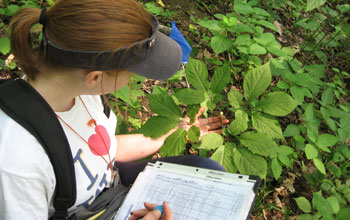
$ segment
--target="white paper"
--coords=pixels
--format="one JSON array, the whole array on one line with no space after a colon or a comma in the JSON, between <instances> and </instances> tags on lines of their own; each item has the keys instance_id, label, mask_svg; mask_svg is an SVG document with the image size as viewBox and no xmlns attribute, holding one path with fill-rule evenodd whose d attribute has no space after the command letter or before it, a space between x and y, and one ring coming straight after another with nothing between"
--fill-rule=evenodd
<instances>
[{"instance_id":1,"label":"white paper","mask_svg":"<svg viewBox=\"0 0 350 220\"><path fill-rule=\"evenodd\" d=\"M117 215L114 220L126 220L130 215L131 211L144 208L144 202L148 202L152 203L161 204L166 200L173 211L173 220L205 220L246 219L255 195L252 189L252 185L236 184L230 184L213 180L193 177L172 173L165 172L151 168L146 170L139 175Z\"/></svg>"}]
</instances>

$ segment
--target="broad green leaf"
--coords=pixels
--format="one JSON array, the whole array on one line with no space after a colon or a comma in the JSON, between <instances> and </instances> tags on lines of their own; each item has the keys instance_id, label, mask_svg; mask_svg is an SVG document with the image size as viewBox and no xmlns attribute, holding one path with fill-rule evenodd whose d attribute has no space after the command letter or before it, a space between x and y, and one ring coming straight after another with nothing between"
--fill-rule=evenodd
<instances>
[{"instance_id":1,"label":"broad green leaf","mask_svg":"<svg viewBox=\"0 0 350 220\"><path fill-rule=\"evenodd\" d=\"M258 67L248 72L244 78L244 81L243 86L245 99L248 101L255 99L260 95L267 89L271 82L272 78L269 63L266 64Z\"/></svg>"},{"instance_id":2,"label":"broad green leaf","mask_svg":"<svg viewBox=\"0 0 350 220\"><path fill-rule=\"evenodd\" d=\"M211 46L213 50L216 54L219 54L230 49L233 46L234 42L230 39L224 36L220 35L217 35L211 38Z\"/></svg>"},{"instance_id":3,"label":"broad green leaf","mask_svg":"<svg viewBox=\"0 0 350 220\"><path fill-rule=\"evenodd\" d=\"M292 137L300 134L300 129L298 125L293 124L289 124L284 131L283 136L286 137Z\"/></svg>"},{"instance_id":4,"label":"broad green leaf","mask_svg":"<svg viewBox=\"0 0 350 220\"><path fill-rule=\"evenodd\" d=\"M313 159L317 157L318 156L318 152L316 148L312 145L310 144L306 144L305 148L305 152L307 159Z\"/></svg>"},{"instance_id":5,"label":"broad green leaf","mask_svg":"<svg viewBox=\"0 0 350 220\"><path fill-rule=\"evenodd\" d=\"M251 46L250 44L249 50L249 54L256 55L260 55L265 54L267 53L266 49L258 44L252 44Z\"/></svg>"},{"instance_id":6,"label":"broad green leaf","mask_svg":"<svg viewBox=\"0 0 350 220\"><path fill-rule=\"evenodd\" d=\"M313 198L312 203L314 208L323 216L333 215L333 211L331 206L328 201L324 198L322 196L320 192L314 192L313 194Z\"/></svg>"},{"instance_id":7,"label":"broad green leaf","mask_svg":"<svg viewBox=\"0 0 350 220\"><path fill-rule=\"evenodd\" d=\"M188 105L199 104L206 100L202 91L188 88L185 88L180 90L175 94L175 97L181 102L184 104Z\"/></svg>"},{"instance_id":8,"label":"broad green leaf","mask_svg":"<svg viewBox=\"0 0 350 220\"><path fill-rule=\"evenodd\" d=\"M179 108L170 96L166 94L159 94L155 95L153 94L148 95L148 96L150 103L150 107L153 112L161 116L163 116L174 119L176 120L182 116L182 114Z\"/></svg>"},{"instance_id":9,"label":"broad green leaf","mask_svg":"<svg viewBox=\"0 0 350 220\"><path fill-rule=\"evenodd\" d=\"M338 213L340 209L340 207L338 199L334 196L331 196L327 198L328 203L331 205L332 209L334 214Z\"/></svg>"},{"instance_id":10,"label":"broad green leaf","mask_svg":"<svg viewBox=\"0 0 350 220\"><path fill-rule=\"evenodd\" d=\"M233 155L233 150L235 146L233 143L229 143L225 145L224 160L223 165L227 172L229 172L233 173L237 172L237 168L234 166Z\"/></svg>"},{"instance_id":11,"label":"broad green leaf","mask_svg":"<svg viewBox=\"0 0 350 220\"><path fill-rule=\"evenodd\" d=\"M198 60L190 58L187 64L186 65L185 72L186 70L186 76L189 82L195 88L204 92L208 90L209 89L208 72L206 65L202 62Z\"/></svg>"},{"instance_id":12,"label":"broad green leaf","mask_svg":"<svg viewBox=\"0 0 350 220\"><path fill-rule=\"evenodd\" d=\"M337 137L334 136L329 134L322 134L318 137L317 142L317 146L321 147L322 148L331 146L335 145L338 141Z\"/></svg>"},{"instance_id":13,"label":"broad green leaf","mask_svg":"<svg viewBox=\"0 0 350 220\"><path fill-rule=\"evenodd\" d=\"M252 124L255 129L259 132L268 134L269 135L273 138L283 139L282 131L281 126L280 126L278 121L274 119L270 118L269 118L258 112L252 114Z\"/></svg>"},{"instance_id":14,"label":"broad green leaf","mask_svg":"<svg viewBox=\"0 0 350 220\"><path fill-rule=\"evenodd\" d=\"M313 161L316 167L322 174L326 175L326 172L325 167L322 161L318 158L313 158Z\"/></svg>"},{"instance_id":15,"label":"broad green leaf","mask_svg":"<svg viewBox=\"0 0 350 220\"><path fill-rule=\"evenodd\" d=\"M249 119L248 118L248 114L241 110L237 110L235 113L235 119L230 123L229 130L230 133L235 136L244 131L248 128L248 123Z\"/></svg>"},{"instance_id":16,"label":"broad green leaf","mask_svg":"<svg viewBox=\"0 0 350 220\"><path fill-rule=\"evenodd\" d=\"M285 116L292 112L298 104L293 100L293 98L286 93L282 92L272 92L267 94L260 100L259 105L263 112L276 116Z\"/></svg>"},{"instance_id":17,"label":"broad green leaf","mask_svg":"<svg viewBox=\"0 0 350 220\"><path fill-rule=\"evenodd\" d=\"M238 169L240 173L250 175L257 175L261 177L261 178L265 178L267 171L267 164L264 158L260 156L256 155L253 154L246 149L242 147L236 147L238 148L234 148L234 152L233 153L234 157L234 162Z\"/></svg>"},{"instance_id":18,"label":"broad green leaf","mask_svg":"<svg viewBox=\"0 0 350 220\"><path fill-rule=\"evenodd\" d=\"M282 56L286 56L286 54L278 47L274 46L270 46L268 47L267 48L268 52L269 52L277 56L284 57Z\"/></svg>"},{"instance_id":19,"label":"broad green leaf","mask_svg":"<svg viewBox=\"0 0 350 220\"><path fill-rule=\"evenodd\" d=\"M285 70L286 69L283 65L283 64L280 63L280 62L273 58L270 59L270 60L273 65L279 69Z\"/></svg>"},{"instance_id":20,"label":"broad green leaf","mask_svg":"<svg viewBox=\"0 0 350 220\"><path fill-rule=\"evenodd\" d=\"M212 155L211 158L212 159L218 162L222 165L224 164L225 148L225 146L223 145L218 148L216 150Z\"/></svg>"},{"instance_id":21,"label":"broad green leaf","mask_svg":"<svg viewBox=\"0 0 350 220\"><path fill-rule=\"evenodd\" d=\"M327 2L327 0L307 0L306 12L310 11L321 6Z\"/></svg>"},{"instance_id":22,"label":"broad green leaf","mask_svg":"<svg viewBox=\"0 0 350 220\"><path fill-rule=\"evenodd\" d=\"M280 176L282 171L282 167L279 163L277 159L278 158L274 158L271 162L271 167L273 175L276 180L278 180Z\"/></svg>"},{"instance_id":23,"label":"broad green leaf","mask_svg":"<svg viewBox=\"0 0 350 220\"><path fill-rule=\"evenodd\" d=\"M199 25L209 29L209 30L214 31L221 31L222 27L221 29L220 24L222 22L215 20L211 20L203 21L205 20L201 20L197 22Z\"/></svg>"},{"instance_id":24,"label":"broad green leaf","mask_svg":"<svg viewBox=\"0 0 350 220\"><path fill-rule=\"evenodd\" d=\"M6 15L11 17L12 16L18 11L20 10L20 7L18 5L12 4L14 5L8 5L8 7L6 9Z\"/></svg>"},{"instance_id":25,"label":"broad green leaf","mask_svg":"<svg viewBox=\"0 0 350 220\"><path fill-rule=\"evenodd\" d=\"M192 126L188 131L187 133L188 137L192 144L193 143L199 142L200 132L200 131L199 127L195 126Z\"/></svg>"},{"instance_id":26,"label":"broad green leaf","mask_svg":"<svg viewBox=\"0 0 350 220\"><path fill-rule=\"evenodd\" d=\"M229 65L224 65L224 66L216 68L214 72L214 74L211 80L210 86L211 90L215 93L220 93L226 86L230 81L231 78L230 67Z\"/></svg>"},{"instance_id":27,"label":"broad green leaf","mask_svg":"<svg viewBox=\"0 0 350 220\"><path fill-rule=\"evenodd\" d=\"M234 4L233 8L235 12L240 14L247 15L252 13L253 12L253 8L248 5L243 4L239 3L235 3L237 4Z\"/></svg>"},{"instance_id":28,"label":"broad green leaf","mask_svg":"<svg viewBox=\"0 0 350 220\"><path fill-rule=\"evenodd\" d=\"M312 215L308 214L302 214L298 216L297 219L298 220L313 220L313 219Z\"/></svg>"},{"instance_id":29,"label":"broad green leaf","mask_svg":"<svg viewBox=\"0 0 350 220\"><path fill-rule=\"evenodd\" d=\"M288 89L291 87L288 85L289 84L283 81L279 81L277 84L277 87L281 89Z\"/></svg>"},{"instance_id":30,"label":"broad green leaf","mask_svg":"<svg viewBox=\"0 0 350 220\"><path fill-rule=\"evenodd\" d=\"M180 128L172 134L166 139L164 144L161 148L160 150L160 154L163 156L175 156L182 155L183 151L184 152L186 148L187 139L186 141L186 133L187 133L184 129Z\"/></svg>"},{"instance_id":31,"label":"broad green leaf","mask_svg":"<svg viewBox=\"0 0 350 220\"><path fill-rule=\"evenodd\" d=\"M236 39L235 44L238 45L243 46L247 46L252 44L252 42L251 38L249 34L241 34L243 35L239 35Z\"/></svg>"},{"instance_id":32,"label":"broad green leaf","mask_svg":"<svg viewBox=\"0 0 350 220\"><path fill-rule=\"evenodd\" d=\"M294 199L296 202L298 206L302 211L306 213L310 213L312 210L312 208L310 202L304 197L297 197L299 198L294 198Z\"/></svg>"},{"instance_id":33,"label":"broad green leaf","mask_svg":"<svg viewBox=\"0 0 350 220\"><path fill-rule=\"evenodd\" d=\"M271 23L267 21L263 20L259 20L255 22L255 23L267 28L271 29L272 30L277 32L278 34L278 31L276 27Z\"/></svg>"},{"instance_id":34,"label":"broad green leaf","mask_svg":"<svg viewBox=\"0 0 350 220\"><path fill-rule=\"evenodd\" d=\"M3 55L7 55L10 51L10 39L6 37L1 37L0 40L0 51Z\"/></svg>"},{"instance_id":35,"label":"broad green leaf","mask_svg":"<svg viewBox=\"0 0 350 220\"><path fill-rule=\"evenodd\" d=\"M271 46L272 45L278 45L278 44L275 39L274 35L271 33L266 33L262 34L259 38L253 38L254 40L263 46L266 47L269 45Z\"/></svg>"},{"instance_id":36,"label":"broad green leaf","mask_svg":"<svg viewBox=\"0 0 350 220\"><path fill-rule=\"evenodd\" d=\"M210 133L203 136L202 139L200 146L199 145L198 149L209 150L216 149L223 145L223 141L224 141L222 136L216 133Z\"/></svg>"},{"instance_id":37,"label":"broad green leaf","mask_svg":"<svg viewBox=\"0 0 350 220\"><path fill-rule=\"evenodd\" d=\"M243 97L241 93L235 90L231 89L229 93L228 94L228 100L230 105L237 109L241 107L243 103Z\"/></svg>"},{"instance_id":38,"label":"broad green leaf","mask_svg":"<svg viewBox=\"0 0 350 220\"><path fill-rule=\"evenodd\" d=\"M336 217L336 220L348 220L348 219L350 215L350 207L346 207L346 208L339 209L341 210L337 213Z\"/></svg>"},{"instance_id":39,"label":"broad green leaf","mask_svg":"<svg viewBox=\"0 0 350 220\"><path fill-rule=\"evenodd\" d=\"M330 87L328 88L322 93L321 102L322 105L325 106L332 104L334 101L333 89Z\"/></svg>"},{"instance_id":40,"label":"broad green leaf","mask_svg":"<svg viewBox=\"0 0 350 220\"><path fill-rule=\"evenodd\" d=\"M188 105L187 108L187 115L190 119L190 123L193 123L195 119L195 116L198 114L200 107L199 105Z\"/></svg>"},{"instance_id":41,"label":"broad green leaf","mask_svg":"<svg viewBox=\"0 0 350 220\"><path fill-rule=\"evenodd\" d=\"M281 151L280 150L278 146L270 136L266 134L257 132L246 132L242 134L238 137L238 138L241 144L245 146L251 151L255 154L258 154L264 156L275 156L277 152Z\"/></svg>"},{"instance_id":42,"label":"broad green leaf","mask_svg":"<svg viewBox=\"0 0 350 220\"><path fill-rule=\"evenodd\" d=\"M159 137L165 134L178 125L178 123L176 120L172 120L168 118L160 116L154 116L156 117L152 117L146 121L146 122L142 127L140 130L140 132L144 134L146 137L150 137L155 138Z\"/></svg>"}]
</instances>

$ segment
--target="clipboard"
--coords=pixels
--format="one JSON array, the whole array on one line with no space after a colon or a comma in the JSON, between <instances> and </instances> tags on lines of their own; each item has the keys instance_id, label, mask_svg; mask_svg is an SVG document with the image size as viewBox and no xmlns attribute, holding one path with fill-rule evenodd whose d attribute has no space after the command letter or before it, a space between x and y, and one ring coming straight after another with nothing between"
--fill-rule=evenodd
<instances>
[{"instance_id":1,"label":"clipboard","mask_svg":"<svg viewBox=\"0 0 350 220\"><path fill-rule=\"evenodd\" d=\"M260 182L260 178L257 176L236 174L220 171L213 170L158 161L155 163L148 163L144 170L138 176L120 208L113 219L116 220L123 220L128 219L132 210L143 209L143 202L148 202L160 204L164 201L167 201L173 212L174 220L200 220L204 219L221 220L233 220L231 219L243 220L248 219L255 200Z\"/></svg>"}]
</instances>

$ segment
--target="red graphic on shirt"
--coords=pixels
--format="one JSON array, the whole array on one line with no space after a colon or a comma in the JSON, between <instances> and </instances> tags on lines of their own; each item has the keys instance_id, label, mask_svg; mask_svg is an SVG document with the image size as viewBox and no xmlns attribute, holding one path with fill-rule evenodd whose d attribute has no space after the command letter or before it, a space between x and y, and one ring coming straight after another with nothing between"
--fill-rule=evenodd
<instances>
[{"instance_id":1,"label":"red graphic on shirt","mask_svg":"<svg viewBox=\"0 0 350 220\"><path fill-rule=\"evenodd\" d=\"M97 156L104 155L108 155L110 147L110 143L111 144L109 135L105 127L101 125L97 125L95 128L95 130L96 134L91 135L88 140L89 147L92 153L96 155Z\"/></svg>"}]
</instances>

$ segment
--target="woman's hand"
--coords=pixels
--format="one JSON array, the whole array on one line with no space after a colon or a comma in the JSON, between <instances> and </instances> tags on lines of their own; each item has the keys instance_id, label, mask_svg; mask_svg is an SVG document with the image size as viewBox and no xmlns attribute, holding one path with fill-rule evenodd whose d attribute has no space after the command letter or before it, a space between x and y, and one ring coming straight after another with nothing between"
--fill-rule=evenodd
<instances>
[{"instance_id":1,"label":"woman's hand","mask_svg":"<svg viewBox=\"0 0 350 220\"><path fill-rule=\"evenodd\" d=\"M170 208L167 203L168 202L163 202L162 209L163 207L163 215L160 214L162 213L158 210L154 210L157 205L158 204L145 203L147 202L144 203L145 209L136 210L132 211L132 215L129 218L129 220L137 220L141 218L143 219L141 220L173 220L172 213L171 209Z\"/></svg>"},{"instance_id":2,"label":"woman's hand","mask_svg":"<svg viewBox=\"0 0 350 220\"><path fill-rule=\"evenodd\" d=\"M205 107L201 107L195 117L195 121L191 124L190 122L190 118L187 117L178 125L187 131L191 126L195 126L199 127L200 131L200 139L205 135L209 133L216 133L221 134L222 132L222 128L221 130L222 125L230 123L229 122L223 115L212 117L199 119L200 115L201 117L205 111Z\"/></svg>"}]
</instances>

